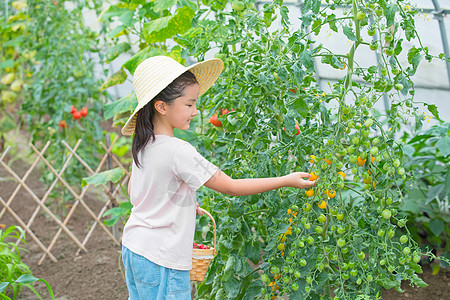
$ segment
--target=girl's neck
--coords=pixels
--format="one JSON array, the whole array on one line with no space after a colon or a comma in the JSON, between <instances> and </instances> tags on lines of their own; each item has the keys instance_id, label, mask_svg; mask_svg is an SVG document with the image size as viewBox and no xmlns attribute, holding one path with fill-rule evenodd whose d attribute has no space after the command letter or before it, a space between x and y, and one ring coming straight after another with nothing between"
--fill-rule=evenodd
<instances>
[{"instance_id":1,"label":"girl's neck","mask_svg":"<svg viewBox=\"0 0 450 300\"><path fill-rule=\"evenodd\" d=\"M164 121L161 117L157 116L156 115L153 122L154 124L154 134L157 135L164 135L172 137L174 137L173 130L170 125L165 122Z\"/></svg>"}]
</instances>

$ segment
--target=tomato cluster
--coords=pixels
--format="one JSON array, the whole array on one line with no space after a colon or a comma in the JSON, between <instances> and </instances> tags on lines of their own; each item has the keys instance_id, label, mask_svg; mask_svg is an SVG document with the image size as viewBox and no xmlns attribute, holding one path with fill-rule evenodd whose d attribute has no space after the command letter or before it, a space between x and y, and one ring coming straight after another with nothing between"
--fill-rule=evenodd
<instances>
[{"instance_id":1,"label":"tomato cluster","mask_svg":"<svg viewBox=\"0 0 450 300\"><path fill-rule=\"evenodd\" d=\"M194 242L193 245L193 249L209 249L212 248L208 246L200 243L201 244L198 244Z\"/></svg>"},{"instance_id":2,"label":"tomato cluster","mask_svg":"<svg viewBox=\"0 0 450 300\"><path fill-rule=\"evenodd\" d=\"M83 107L81 111L77 111L77 110L72 104L71 108L71 112L72 116L75 120L77 120L83 117L86 117L88 113L88 109L87 107Z\"/></svg>"},{"instance_id":3,"label":"tomato cluster","mask_svg":"<svg viewBox=\"0 0 450 300\"><path fill-rule=\"evenodd\" d=\"M221 111L221 116L218 115L218 111L210 117L210 123L216 127L222 127L223 125L222 121L219 120L219 117L226 115L231 111L234 112L234 110L232 107L231 110L226 109L228 108L223 108Z\"/></svg>"}]
</instances>

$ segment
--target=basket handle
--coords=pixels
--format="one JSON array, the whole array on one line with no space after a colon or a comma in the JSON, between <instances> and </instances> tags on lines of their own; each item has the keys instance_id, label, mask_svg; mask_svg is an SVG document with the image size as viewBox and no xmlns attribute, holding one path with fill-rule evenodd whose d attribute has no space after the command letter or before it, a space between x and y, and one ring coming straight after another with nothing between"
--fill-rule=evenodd
<instances>
[{"instance_id":1,"label":"basket handle","mask_svg":"<svg viewBox=\"0 0 450 300\"><path fill-rule=\"evenodd\" d=\"M212 220L214 228L214 255L216 252L216 224L214 219L210 213L204 209L200 207L200 210L204 213Z\"/></svg>"}]
</instances>

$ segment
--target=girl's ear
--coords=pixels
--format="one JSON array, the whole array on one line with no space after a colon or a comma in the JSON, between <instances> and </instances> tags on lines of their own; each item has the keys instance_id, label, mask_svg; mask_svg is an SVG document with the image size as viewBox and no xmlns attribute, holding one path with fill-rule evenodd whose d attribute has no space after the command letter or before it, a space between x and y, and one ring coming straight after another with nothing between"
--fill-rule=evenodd
<instances>
[{"instance_id":1,"label":"girl's ear","mask_svg":"<svg viewBox=\"0 0 450 300\"><path fill-rule=\"evenodd\" d=\"M164 115L166 114L166 104L161 100L157 100L156 102L155 100L154 107L155 109L159 114Z\"/></svg>"}]
</instances>

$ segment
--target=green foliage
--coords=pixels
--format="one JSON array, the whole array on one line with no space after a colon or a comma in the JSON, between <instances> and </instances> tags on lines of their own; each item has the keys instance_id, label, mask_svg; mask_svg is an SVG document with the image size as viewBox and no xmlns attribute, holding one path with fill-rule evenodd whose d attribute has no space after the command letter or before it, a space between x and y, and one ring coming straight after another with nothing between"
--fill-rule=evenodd
<instances>
[{"instance_id":1,"label":"green foliage","mask_svg":"<svg viewBox=\"0 0 450 300\"><path fill-rule=\"evenodd\" d=\"M427 285L416 275L422 272L417 260L421 251L407 229L401 225L399 212L405 193L397 183L406 179L404 151L394 135L405 127L410 116L416 117L415 129L421 128L423 119L413 105L414 85L411 79L423 57L433 59L426 48L416 46L408 50L408 66L401 65L397 58L404 51L403 33L408 41L418 38L414 23L415 10L405 9L406 1L383 1L331 0L321 5L321 1L304 1L298 27L290 26L289 9L279 1L264 4L258 12L251 1L215 1L202 1L203 6L198 7L191 1L177 1L177 8L167 9L176 1L154 1L141 6L123 1L106 9L104 15L113 13L122 21L131 10L143 29L138 31L124 21L119 29L112 29L110 35L120 33L139 41L137 54L129 50L132 57L124 66L131 74L141 60L154 55L169 55L184 63L183 59L192 56L201 61L213 54L224 61L226 68L214 86L197 102L201 113L190 131L175 134L196 146L203 155L233 178L249 178L282 176L293 171L314 172L320 178L312 196L307 196L304 191L287 188L247 197L229 197L201 188L197 194L199 203L213 214L218 224L218 252L205 279L198 287L198 297L224 299L248 299L286 296L295 299L313 299L331 295L332 290L341 299L375 298L382 288L401 290L401 280L408 280L417 287ZM328 26L332 31L332 39L340 33L350 41L349 52L337 53L314 41L316 36ZM117 125L124 125L126 110L133 111L132 95L104 107ZM318 84L315 71L319 62L341 71L342 78L324 88ZM168 30L167 25L183 7L194 8L195 14L190 25L186 23L174 30ZM366 66L354 59L362 47L376 51L381 57L378 65ZM376 111L374 106L384 95L390 99L391 106L386 115ZM369 24L382 40L364 40L361 33ZM207 118L217 113L223 127L212 126ZM196 239L213 239L211 230L204 235L196 234ZM335 12L337 5L344 5L342 16ZM205 228L205 222L201 217L197 226ZM326 202L326 208L318 208L320 201ZM113 213L124 214L119 208ZM433 231L441 228L433 224Z\"/></svg>"},{"instance_id":2,"label":"green foliage","mask_svg":"<svg viewBox=\"0 0 450 300\"><path fill-rule=\"evenodd\" d=\"M15 240L19 240L24 243L26 242L20 237L26 235L22 228L15 226L9 226L6 230L0 229L0 295L1 299L11 299L10 296L14 299L19 299L20 290L24 287L26 287L33 291L35 295L42 299L38 292L34 289L32 284L38 281L42 282L47 286L51 299L54 299L52 288L50 286L45 280L36 278L32 274L30 269L26 264L21 261L21 256L20 252L26 250L16 245Z\"/></svg>"},{"instance_id":3,"label":"green foliage","mask_svg":"<svg viewBox=\"0 0 450 300\"><path fill-rule=\"evenodd\" d=\"M403 149L406 155L405 160L405 166L411 174L408 179L401 182L402 188L408 191L404 199L404 203L400 208L408 222L409 227L415 239L422 246L430 246L434 249L438 250L444 256L450 253L449 237L450 235L450 217L446 209L446 204L450 196L450 154L449 150L450 134L450 123L443 123L420 132L412 136L405 134L402 139L405 143Z\"/></svg>"}]
</instances>

